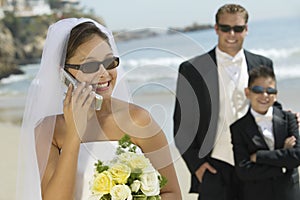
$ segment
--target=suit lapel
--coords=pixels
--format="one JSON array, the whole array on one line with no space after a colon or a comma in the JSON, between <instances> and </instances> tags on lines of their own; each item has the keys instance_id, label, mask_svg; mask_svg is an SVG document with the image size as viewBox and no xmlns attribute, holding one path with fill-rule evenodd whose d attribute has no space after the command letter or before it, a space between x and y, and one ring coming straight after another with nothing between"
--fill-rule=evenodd
<instances>
[{"instance_id":1,"label":"suit lapel","mask_svg":"<svg viewBox=\"0 0 300 200\"><path fill-rule=\"evenodd\" d=\"M269 150L269 148L267 144L264 139L264 138L262 134L259 130L258 126L255 121L255 120L250 111L250 109L249 109L245 117L245 122L246 120L245 127L246 125L245 130L246 134L250 137L252 141L258 148L259 149L264 149Z\"/></svg>"},{"instance_id":2,"label":"suit lapel","mask_svg":"<svg viewBox=\"0 0 300 200\"><path fill-rule=\"evenodd\" d=\"M285 129L286 125L286 121L284 118L284 116L281 110L280 110L275 107L274 106L273 115L273 121L272 119L273 125L273 130L275 142L275 149L278 149L283 147L285 138L288 137L288 136Z\"/></svg>"},{"instance_id":3,"label":"suit lapel","mask_svg":"<svg viewBox=\"0 0 300 200\"><path fill-rule=\"evenodd\" d=\"M201 113L200 117L208 117L209 119L209 124L207 132L205 139L202 144L202 147L200 151L202 156L204 153L205 155L209 153L208 149L210 152L211 148L205 148L208 146L213 146L215 141L215 137L217 132L219 108L219 88L218 73L216 63L216 59L214 55L213 58L211 54L214 54L215 50L213 49L207 54L205 54L192 60L191 63L196 69L203 79L208 90L209 94L200 97L203 98L209 98L208 101L210 101L211 105L210 104L211 113L210 111L211 115L207 116L207 113Z\"/></svg>"},{"instance_id":4,"label":"suit lapel","mask_svg":"<svg viewBox=\"0 0 300 200\"><path fill-rule=\"evenodd\" d=\"M252 55L254 54L252 54L246 50L244 50L245 57L246 59L248 73L254 66L255 68L254 63L255 59L257 59Z\"/></svg>"}]
</instances>

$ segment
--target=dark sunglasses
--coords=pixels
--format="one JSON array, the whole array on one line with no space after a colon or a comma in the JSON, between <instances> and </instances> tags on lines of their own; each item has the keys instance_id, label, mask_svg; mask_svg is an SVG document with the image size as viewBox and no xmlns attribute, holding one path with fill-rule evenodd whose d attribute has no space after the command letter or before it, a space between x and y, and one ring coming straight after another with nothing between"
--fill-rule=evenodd
<instances>
[{"instance_id":1,"label":"dark sunglasses","mask_svg":"<svg viewBox=\"0 0 300 200\"><path fill-rule=\"evenodd\" d=\"M108 70L116 68L119 64L119 58L117 57L111 57L101 61L96 61L84 63L79 65L73 64L65 64L65 69L71 68L73 69L80 70L85 73L94 73L98 71L100 67L100 65L103 65L104 68Z\"/></svg>"},{"instance_id":2,"label":"dark sunglasses","mask_svg":"<svg viewBox=\"0 0 300 200\"><path fill-rule=\"evenodd\" d=\"M277 89L269 87L267 88L265 88L261 86L252 86L254 87L250 88L251 91L257 94L261 94L266 92L266 93L270 95L275 94L277 94L278 90L277 92Z\"/></svg>"},{"instance_id":3,"label":"dark sunglasses","mask_svg":"<svg viewBox=\"0 0 300 200\"><path fill-rule=\"evenodd\" d=\"M218 26L222 32L230 32L232 30L235 32L240 33L244 31L246 27L246 25L239 25L233 26L233 27L229 25L219 24L218 25Z\"/></svg>"}]
</instances>

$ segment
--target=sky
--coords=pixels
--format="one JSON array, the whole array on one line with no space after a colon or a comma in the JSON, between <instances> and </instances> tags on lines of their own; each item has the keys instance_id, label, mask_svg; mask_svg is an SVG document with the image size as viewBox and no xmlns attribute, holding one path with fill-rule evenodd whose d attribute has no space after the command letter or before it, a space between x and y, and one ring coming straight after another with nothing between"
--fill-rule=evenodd
<instances>
[{"instance_id":1,"label":"sky","mask_svg":"<svg viewBox=\"0 0 300 200\"><path fill-rule=\"evenodd\" d=\"M230 1L224 0L80 0L80 4L88 9L93 9L95 14L103 18L106 24L111 30L116 31L118 30L157 27L164 28L173 27L182 27L190 25L194 23L203 24L214 24L214 17L218 8L226 3L238 3L247 9L250 16L249 21L253 21L264 20L272 18L299 17L300 20L300 0L234 0Z\"/></svg>"}]
</instances>

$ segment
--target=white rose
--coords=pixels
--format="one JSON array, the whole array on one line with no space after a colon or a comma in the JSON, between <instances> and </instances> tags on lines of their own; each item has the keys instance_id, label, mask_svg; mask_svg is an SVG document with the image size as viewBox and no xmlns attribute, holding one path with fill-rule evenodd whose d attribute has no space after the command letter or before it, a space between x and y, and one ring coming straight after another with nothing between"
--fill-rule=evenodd
<instances>
[{"instance_id":1,"label":"white rose","mask_svg":"<svg viewBox=\"0 0 300 200\"><path fill-rule=\"evenodd\" d=\"M131 190L130 190L129 186L125 185L117 185L113 186L110 193L111 195L112 200L132 200Z\"/></svg>"},{"instance_id":2,"label":"white rose","mask_svg":"<svg viewBox=\"0 0 300 200\"><path fill-rule=\"evenodd\" d=\"M138 192L141 186L141 182L138 180L134 180L132 184L130 185L131 189L131 191L136 193L137 192Z\"/></svg>"},{"instance_id":3,"label":"white rose","mask_svg":"<svg viewBox=\"0 0 300 200\"><path fill-rule=\"evenodd\" d=\"M119 160L124 163L126 163L130 166L131 170L142 169L148 168L151 164L148 158L141 154L137 154L132 152L127 152L120 155L119 156Z\"/></svg>"},{"instance_id":4,"label":"white rose","mask_svg":"<svg viewBox=\"0 0 300 200\"><path fill-rule=\"evenodd\" d=\"M154 196L159 195L160 191L160 188L158 176L159 175L157 171L153 170L155 171L143 173L140 178L141 178L141 191L147 196Z\"/></svg>"}]
</instances>

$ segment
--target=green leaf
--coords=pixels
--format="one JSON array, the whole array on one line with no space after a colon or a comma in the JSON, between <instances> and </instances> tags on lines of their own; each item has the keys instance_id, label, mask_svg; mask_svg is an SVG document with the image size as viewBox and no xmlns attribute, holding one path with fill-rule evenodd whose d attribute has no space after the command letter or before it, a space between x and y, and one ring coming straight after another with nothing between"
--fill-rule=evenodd
<instances>
[{"instance_id":1,"label":"green leaf","mask_svg":"<svg viewBox=\"0 0 300 200\"><path fill-rule=\"evenodd\" d=\"M136 194L138 195L133 195L133 200L147 200L147 196L143 194Z\"/></svg>"},{"instance_id":2,"label":"green leaf","mask_svg":"<svg viewBox=\"0 0 300 200\"><path fill-rule=\"evenodd\" d=\"M103 165L103 164L99 159L97 163L95 163L96 169L98 173L102 173L104 171L108 170L109 167L105 165Z\"/></svg>"},{"instance_id":3,"label":"green leaf","mask_svg":"<svg viewBox=\"0 0 300 200\"><path fill-rule=\"evenodd\" d=\"M135 180L140 180L140 177L142 173L142 170L140 169L134 169L132 173L130 175L127 181L128 184L126 185L131 185L134 181Z\"/></svg>"},{"instance_id":4,"label":"green leaf","mask_svg":"<svg viewBox=\"0 0 300 200\"><path fill-rule=\"evenodd\" d=\"M131 152L136 153L136 148L138 147L134 144L132 142L129 135L125 134L119 141L119 145L117 149L116 154L119 155L127 151Z\"/></svg>"},{"instance_id":5,"label":"green leaf","mask_svg":"<svg viewBox=\"0 0 300 200\"><path fill-rule=\"evenodd\" d=\"M160 188L163 188L167 183L168 182L167 178L163 176L159 176L160 186Z\"/></svg>"},{"instance_id":6,"label":"green leaf","mask_svg":"<svg viewBox=\"0 0 300 200\"><path fill-rule=\"evenodd\" d=\"M147 197L147 200L161 200L161 199L160 195L155 195L157 196L151 196Z\"/></svg>"},{"instance_id":7,"label":"green leaf","mask_svg":"<svg viewBox=\"0 0 300 200\"><path fill-rule=\"evenodd\" d=\"M110 194L106 194L102 196L100 200L111 200L111 195Z\"/></svg>"}]
</instances>

